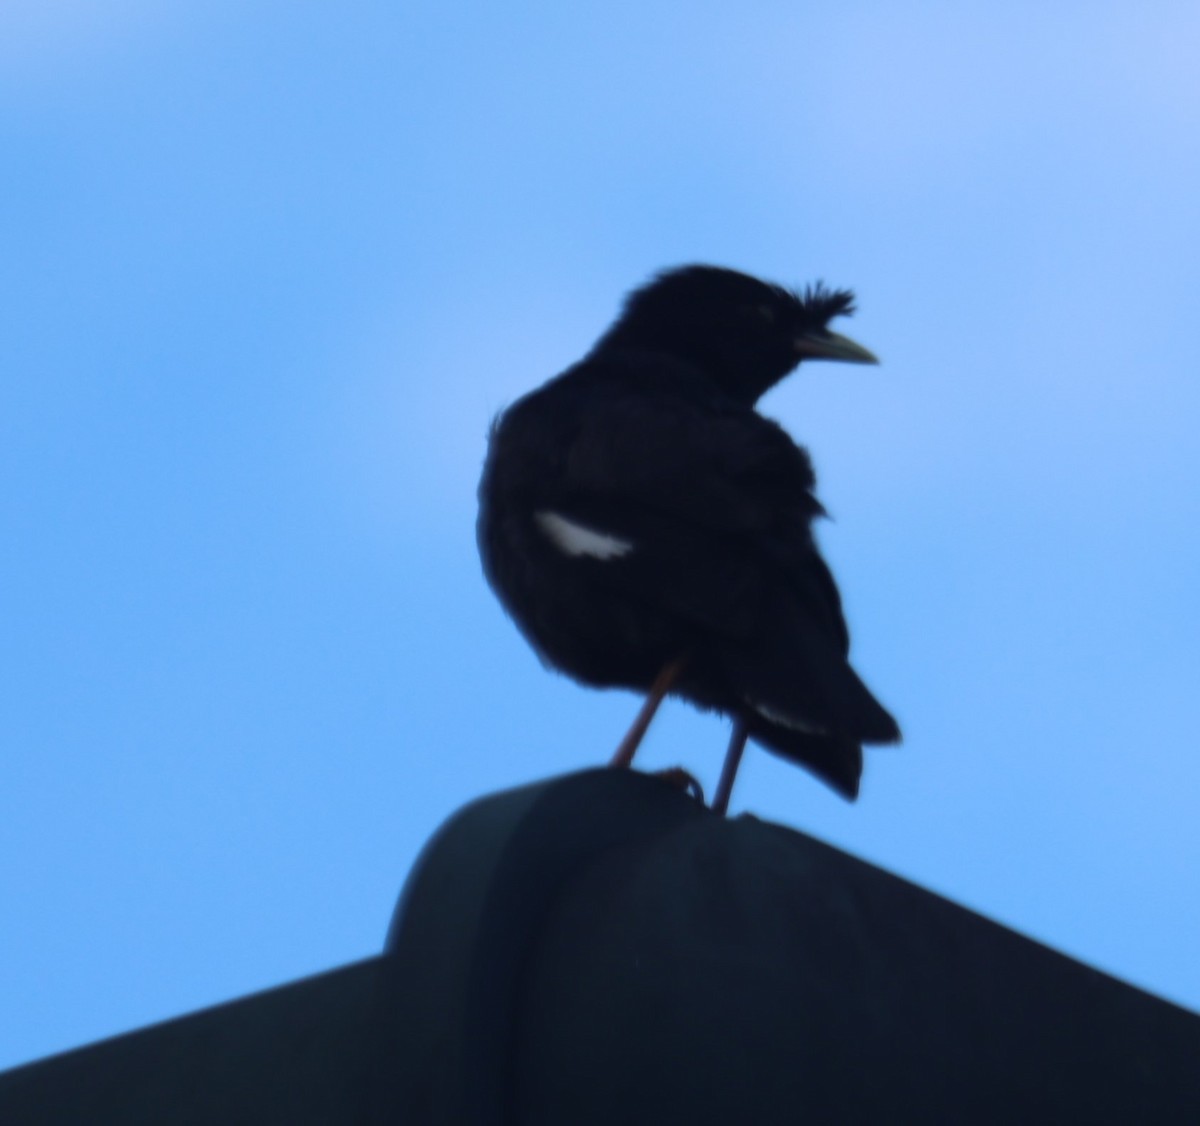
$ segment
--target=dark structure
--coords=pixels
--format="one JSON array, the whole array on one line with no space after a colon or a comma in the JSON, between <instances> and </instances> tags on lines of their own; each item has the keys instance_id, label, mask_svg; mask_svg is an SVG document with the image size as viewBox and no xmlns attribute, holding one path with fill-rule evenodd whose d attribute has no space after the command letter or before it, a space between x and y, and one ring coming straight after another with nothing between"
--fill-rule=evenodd
<instances>
[{"instance_id":1,"label":"dark structure","mask_svg":"<svg viewBox=\"0 0 1200 1126\"><path fill-rule=\"evenodd\" d=\"M1192 1123L1200 1121L1200 1018L1081 965L880 870L799 834L746 817L722 820L664 781L626 771L595 770L483 799L455 815L431 842L410 876L382 957L0 1075L0 1121L7 1126L63 1124L397 1123L514 1124L669 1123Z\"/></svg>"}]
</instances>

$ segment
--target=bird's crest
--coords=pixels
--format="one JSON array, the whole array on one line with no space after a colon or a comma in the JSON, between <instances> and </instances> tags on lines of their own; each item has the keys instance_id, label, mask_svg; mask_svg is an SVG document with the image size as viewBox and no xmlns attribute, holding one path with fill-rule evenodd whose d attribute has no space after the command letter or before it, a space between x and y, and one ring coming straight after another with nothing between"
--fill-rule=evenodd
<instances>
[{"instance_id":1,"label":"bird's crest","mask_svg":"<svg viewBox=\"0 0 1200 1126\"><path fill-rule=\"evenodd\" d=\"M823 323L839 316L852 316L855 311L855 299L852 290L830 290L823 282L819 281L800 290L789 291L792 297L809 311L814 319Z\"/></svg>"}]
</instances>

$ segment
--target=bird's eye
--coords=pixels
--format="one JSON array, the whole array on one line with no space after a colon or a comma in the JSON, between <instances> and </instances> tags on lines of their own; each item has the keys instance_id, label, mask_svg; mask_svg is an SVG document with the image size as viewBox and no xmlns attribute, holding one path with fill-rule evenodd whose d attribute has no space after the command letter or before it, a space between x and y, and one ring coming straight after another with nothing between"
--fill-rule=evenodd
<instances>
[{"instance_id":1,"label":"bird's eye","mask_svg":"<svg viewBox=\"0 0 1200 1126\"><path fill-rule=\"evenodd\" d=\"M772 325L775 323L776 315L775 309L770 304L764 304L756 307L755 314L761 322L767 325Z\"/></svg>"}]
</instances>

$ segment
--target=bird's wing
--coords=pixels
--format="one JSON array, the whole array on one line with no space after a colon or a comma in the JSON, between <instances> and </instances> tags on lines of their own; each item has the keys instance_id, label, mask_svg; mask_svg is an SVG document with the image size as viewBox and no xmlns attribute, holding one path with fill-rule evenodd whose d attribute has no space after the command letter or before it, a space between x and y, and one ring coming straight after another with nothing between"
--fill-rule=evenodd
<instances>
[{"instance_id":1,"label":"bird's wing","mask_svg":"<svg viewBox=\"0 0 1200 1126\"><path fill-rule=\"evenodd\" d=\"M715 707L752 709L778 737L767 741L781 749L789 739L832 736L853 741L886 742L899 738L899 729L847 662L849 638L837 587L812 538L811 522L822 510L812 491L815 478L808 457L777 425L750 411L666 397L662 399L607 397L578 415L574 438L568 443L556 511L579 527L605 537L621 549L583 561L593 580L659 611L667 611L694 636L734 699L710 701Z\"/></svg>"}]
</instances>

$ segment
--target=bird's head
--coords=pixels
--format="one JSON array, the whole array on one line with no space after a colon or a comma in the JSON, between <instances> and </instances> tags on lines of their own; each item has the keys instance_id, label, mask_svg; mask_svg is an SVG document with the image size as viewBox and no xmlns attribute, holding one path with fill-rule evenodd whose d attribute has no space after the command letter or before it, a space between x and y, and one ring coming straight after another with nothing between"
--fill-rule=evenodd
<instances>
[{"instance_id":1,"label":"bird's head","mask_svg":"<svg viewBox=\"0 0 1200 1126\"><path fill-rule=\"evenodd\" d=\"M845 290L829 290L819 284L794 292L729 269L694 264L664 272L628 296L620 317L597 345L597 350L618 347L662 352L689 361L705 371L726 393L749 406L804 359L817 358L856 363L879 363L873 354L852 340L828 329L831 319L853 313L853 294Z\"/></svg>"}]
</instances>

